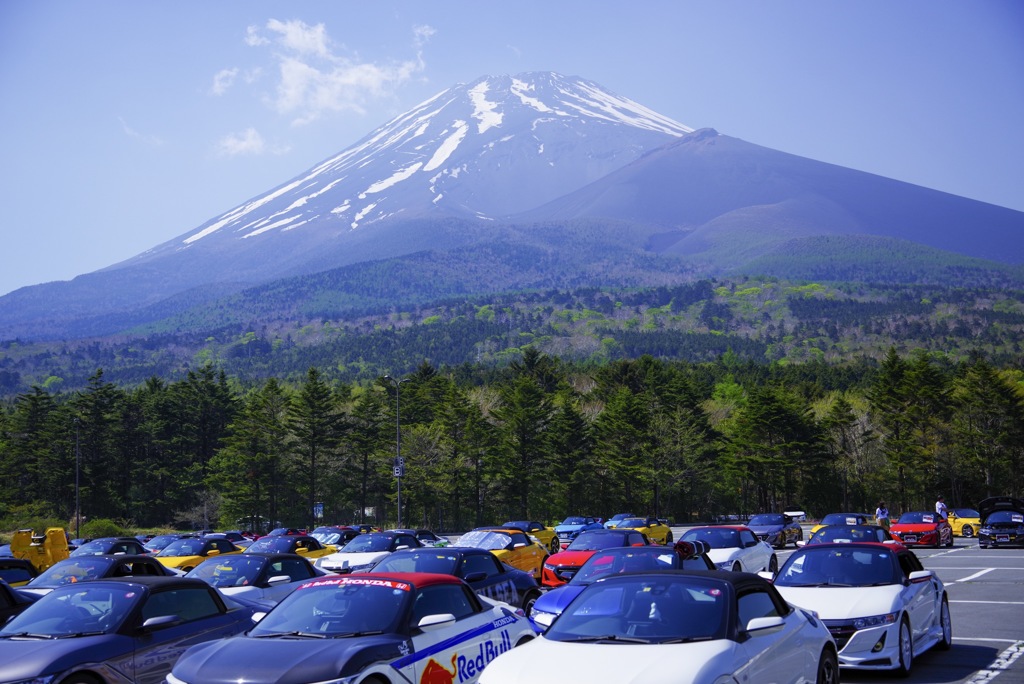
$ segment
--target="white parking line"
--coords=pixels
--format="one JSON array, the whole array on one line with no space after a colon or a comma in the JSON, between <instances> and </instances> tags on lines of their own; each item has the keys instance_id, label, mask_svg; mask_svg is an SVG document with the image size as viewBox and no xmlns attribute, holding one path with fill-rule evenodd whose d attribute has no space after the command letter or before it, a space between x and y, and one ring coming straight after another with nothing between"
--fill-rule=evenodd
<instances>
[{"instance_id":1,"label":"white parking line","mask_svg":"<svg viewBox=\"0 0 1024 684\"><path fill-rule=\"evenodd\" d=\"M954 584L958 582L965 582L970 581L988 573L996 569L994 568L986 568L974 574L964 578L947 582L944 584L949 585Z\"/></svg>"},{"instance_id":2,"label":"white parking line","mask_svg":"<svg viewBox=\"0 0 1024 684\"><path fill-rule=\"evenodd\" d=\"M1004 671L1010 669L1014 662L1024 654L1024 641L1018 641L998 655L994 661L986 669L980 670L972 675L970 679L964 680L964 684L982 684L990 681Z\"/></svg>"},{"instance_id":3,"label":"white parking line","mask_svg":"<svg viewBox=\"0 0 1024 684\"><path fill-rule=\"evenodd\" d=\"M1024 602L996 601L988 601L966 600L954 600L950 599L949 602L952 603L960 603L983 604L1008 605L1024 605Z\"/></svg>"}]
</instances>

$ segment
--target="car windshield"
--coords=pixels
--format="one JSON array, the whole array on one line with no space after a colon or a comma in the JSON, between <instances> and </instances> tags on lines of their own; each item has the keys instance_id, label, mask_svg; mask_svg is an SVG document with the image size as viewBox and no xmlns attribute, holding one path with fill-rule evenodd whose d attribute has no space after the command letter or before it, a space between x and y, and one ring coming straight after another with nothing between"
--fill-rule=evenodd
<instances>
[{"instance_id":1,"label":"car windshield","mask_svg":"<svg viewBox=\"0 0 1024 684\"><path fill-rule=\"evenodd\" d=\"M672 569L680 567L679 555L660 546L640 547L624 547L620 547L597 552L587 561L573 577L569 584L576 585L587 585L602 577L617 573ZM699 565L687 566L687 569L707 569L702 560L698 559Z\"/></svg>"},{"instance_id":2,"label":"car windshield","mask_svg":"<svg viewBox=\"0 0 1024 684\"><path fill-rule=\"evenodd\" d=\"M111 543L111 540L94 540L78 547L71 555L77 556L86 555L98 555L105 554Z\"/></svg>"},{"instance_id":3,"label":"car windshield","mask_svg":"<svg viewBox=\"0 0 1024 684\"><path fill-rule=\"evenodd\" d=\"M561 525L583 525L587 522L585 518L580 516L570 516L562 521Z\"/></svg>"},{"instance_id":4,"label":"car windshield","mask_svg":"<svg viewBox=\"0 0 1024 684\"><path fill-rule=\"evenodd\" d=\"M695 528L684 533L681 539L685 541L705 541L712 549L729 548L736 548L740 547L740 541L738 531L734 529L724 528Z\"/></svg>"},{"instance_id":5,"label":"car windshield","mask_svg":"<svg viewBox=\"0 0 1024 684\"><path fill-rule=\"evenodd\" d=\"M828 514L821 519L820 524L827 525L850 525L861 524L865 519L864 517L856 514L842 513L835 513L833 514Z\"/></svg>"},{"instance_id":6,"label":"car windshield","mask_svg":"<svg viewBox=\"0 0 1024 684\"><path fill-rule=\"evenodd\" d=\"M937 514L929 512L908 512L901 515L896 523L901 524L934 524L939 519Z\"/></svg>"},{"instance_id":7,"label":"car windshield","mask_svg":"<svg viewBox=\"0 0 1024 684\"><path fill-rule=\"evenodd\" d=\"M728 613L727 598L730 594L724 581L689 575L663 575L655 578L649 576L621 577L591 584L569 604L559 617L544 634L544 639L567 642L611 642L615 641L657 643L720 639L725 637Z\"/></svg>"},{"instance_id":8,"label":"car windshield","mask_svg":"<svg viewBox=\"0 0 1024 684\"><path fill-rule=\"evenodd\" d=\"M821 528L812 536L808 543L860 542L877 541L883 541L890 538L881 528L868 526L850 525L832 525Z\"/></svg>"},{"instance_id":9,"label":"car windshield","mask_svg":"<svg viewBox=\"0 0 1024 684\"><path fill-rule=\"evenodd\" d=\"M639 528L647 526L647 520L642 518L637 518L627 518L620 521L617 527L626 528Z\"/></svg>"},{"instance_id":10,"label":"car windshield","mask_svg":"<svg viewBox=\"0 0 1024 684\"><path fill-rule=\"evenodd\" d=\"M413 592L410 584L401 581L347 576L335 578L326 578L303 584L270 612L248 633L252 637L287 635L321 637L341 637L373 632L390 632L396 629L400 618L407 615Z\"/></svg>"},{"instance_id":11,"label":"car windshield","mask_svg":"<svg viewBox=\"0 0 1024 684\"><path fill-rule=\"evenodd\" d=\"M509 546L511 539L509 535L492 531L474 530L463 535L459 538L458 545L463 546L467 546L489 550L502 550Z\"/></svg>"},{"instance_id":12,"label":"car windshield","mask_svg":"<svg viewBox=\"0 0 1024 684\"><path fill-rule=\"evenodd\" d=\"M102 578L112 562L107 558L90 556L80 558L68 559L57 563L46 570L34 579L30 584L31 588L44 587L54 587L86 580Z\"/></svg>"},{"instance_id":13,"label":"car windshield","mask_svg":"<svg viewBox=\"0 0 1024 684\"><path fill-rule=\"evenodd\" d=\"M957 508L951 510L957 517L972 518L978 518L981 514L976 510L968 508Z\"/></svg>"},{"instance_id":14,"label":"car windshield","mask_svg":"<svg viewBox=\"0 0 1024 684\"><path fill-rule=\"evenodd\" d=\"M333 545L338 543L342 538L344 531L333 529L324 529L320 530L317 530L310 534L323 545Z\"/></svg>"},{"instance_id":15,"label":"car windshield","mask_svg":"<svg viewBox=\"0 0 1024 684\"><path fill-rule=\"evenodd\" d=\"M257 579L266 561L261 557L255 557L245 554L212 559L205 561L189 572L186 576L200 579L215 587L222 588L253 585Z\"/></svg>"},{"instance_id":16,"label":"car windshield","mask_svg":"<svg viewBox=\"0 0 1024 684\"><path fill-rule=\"evenodd\" d=\"M626 545L626 534L612 534L596 531L594 532L584 532L574 539L565 550L568 551L586 551L599 550L608 548L621 547ZM635 537L637 533L632 533Z\"/></svg>"},{"instance_id":17,"label":"car windshield","mask_svg":"<svg viewBox=\"0 0 1024 684\"><path fill-rule=\"evenodd\" d=\"M386 557L372 568L374 572L423 572L443 574L454 574L459 558L456 554L435 552L431 553L409 553L400 551Z\"/></svg>"},{"instance_id":18,"label":"car windshield","mask_svg":"<svg viewBox=\"0 0 1024 684\"><path fill-rule=\"evenodd\" d=\"M1024 513L1015 511L998 511L989 515L986 521L987 524L1000 523L1014 523L1019 524L1024 523Z\"/></svg>"},{"instance_id":19,"label":"car windshield","mask_svg":"<svg viewBox=\"0 0 1024 684\"><path fill-rule=\"evenodd\" d=\"M181 538L176 535L157 535L143 545L148 549L157 551L161 550L171 543Z\"/></svg>"},{"instance_id":20,"label":"car windshield","mask_svg":"<svg viewBox=\"0 0 1024 684\"><path fill-rule=\"evenodd\" d=\"M171 543L161 550L157 555L163 557L192 556L201 554L205 544L202 539L185 538L187 539L179 539Z\"/></svg>"},{"instance_id":21,"label":"car windshield","mask_svg":"<svg viewBox=\"0 0 1024 684\"><path fill-rule=\"evenodd\" d=\"M371 533L361 535L354 538L340 550L346 553L379 552L389 550L393 539L390 535L384 535Z\"/></svg>"},{"instance_id":22,"label":"car windshield","mask_svg":"<svg viewBox=\"0 0 1024 684\"><path fill-rule=\"evenodd\" d=\"M52 638L63 638L111 632L119 627L141 596L135 587L128 585L112 587L105 583L85 583L81 585L60 587L42 597L0 628L0 638L9 638L18 636Z\"/></svg>"},{"instance_id":23,"label":"car windshield","mask_svg":"<svg viewBox=\"0 0 1024 684\"><path fill-rule=\"evenodd\" d=\"M748 522L748 526L762 526L785 525L785 519L783 515L779 514L760 514L752 517Z\"/></svg>"},{"instance_id":24,"label":"car windshield","mask_svg":"<svg viewBox=\"0 0 1024 684\"><path fill-rule=\"evenodd\" d=\"M273 537L265 537L255 541L247 547L247 552L268 553L290 553L294 542L293 538L284 536L277 536Z\"/></svg>"},{"instance_id":25,"label":"car windshield","mask_svg":"<svg viewBox=\"0 0 1024 684\"><path fill-rule=\"evenodd\" d=\"M887 548L859 548L813 547L806 546L788 559L774 580L775 586L833 586L858 587L892 585L901 583L903 578L894 554Z\"/></svg>"}]
</instances>

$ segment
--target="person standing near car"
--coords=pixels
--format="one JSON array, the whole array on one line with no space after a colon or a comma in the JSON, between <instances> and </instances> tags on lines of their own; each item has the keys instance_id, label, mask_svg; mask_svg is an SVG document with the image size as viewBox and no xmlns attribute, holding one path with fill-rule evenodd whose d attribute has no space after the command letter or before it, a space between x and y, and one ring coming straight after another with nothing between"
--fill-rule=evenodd
<instances>
[{"instance_id":1,"label":"person standing near car","mask_svg":"<svg viewBox=\"0 0 1024 684\"><path fill-rule=\"evenodd\" d=\"M890 528L890 518L888 510L884 501L880 501L876 510L875 513L877 524L887 530Z\"/></svg>"},{"instance_id":2,"label":"person standing near car","mask_svg":"<svg viewBox=\"0 0 1024 684\"><path fill-rule=\"evenodd\" d=\"M935 511L937 515L941 516L942 519L946 519L948 516L948 510L946 505L944 502L944 498L942 495L938 495L935 507Z\"/></svg>"}]
</instances>

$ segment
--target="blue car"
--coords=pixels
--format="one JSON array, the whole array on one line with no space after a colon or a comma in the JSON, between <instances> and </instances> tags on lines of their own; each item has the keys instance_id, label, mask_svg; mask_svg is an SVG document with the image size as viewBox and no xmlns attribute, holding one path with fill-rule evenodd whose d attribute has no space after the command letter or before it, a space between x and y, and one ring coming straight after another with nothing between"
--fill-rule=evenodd
<instances>
[{"instance_id":1,"label":"blue car","mask_svg":"<svg viewBox=\"0 0 1024 684\"><path fill-rule=\"evenodd\" d=\"M784 548L791 543L797 546L799 541L803 540L802 526L790 516L783 513L765 513L755 515L748 521L747 526L761 540L778 549Z\"/></svg>"},{"instance_id":2,"label":"blue car","mask_svg":"<svg viewBox=\"0 0 1024 684\"><path fill-rule=\"evenodd\" d=\"M564 550L581 531L596 529L603 529L604 525L594 517L586 516L570 516L554 527L561 547Z\"/></svg>"},{"instance_id":3,"label":"blue car","mask_svg":"<svg viewBox=\"0 0 1024 684\"><path fill-rule=\"evenodd\" d=\"M598 551L583 564L568 583L545 593L534 605L530 617L537 632L541 633L546 628L538 623L537 618L549 624L584 588L602 577L614 574L672 569L699 570L715 570L715 565L708 556L709 545L702 541L679 541L670 547L656 545L646 546L609 548Z\"/></svg>"},{"instance_id":4,"label":"blue car","mask_svg":"<svg viewBox=\"0 0 1024 684\"><path fill-rule=\"evenodd\" d=\"M528 616L534 604L541 596L541 590L535 578L529 573L512 567L499 561L491 551L479 548L454 546L443 548L424 548L399 550L385 557L372 568L371 572L423 572L453 575L466 581L478 595L520 607Z\"/></svg>"},{"instance_id":5,"label":"blue car","mask_svg":"<svg viewBox=\"0 0 1024 684\"><path fill-rule=\"evenodd\" d=\"M237 635L251 627L254 611L224 599L214 588L199 580L176 577L147 576L90 581L61 586L40 598L0 628L0 661L4 680L11 682L158 682L169 673L172 664L190 645Z\"/></svg>"}]
</instances>

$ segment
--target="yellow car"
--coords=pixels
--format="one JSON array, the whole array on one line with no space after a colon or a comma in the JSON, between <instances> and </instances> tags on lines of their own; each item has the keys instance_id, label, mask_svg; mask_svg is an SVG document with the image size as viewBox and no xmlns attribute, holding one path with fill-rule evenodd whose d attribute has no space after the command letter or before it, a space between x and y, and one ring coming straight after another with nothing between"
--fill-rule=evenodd
<instances>
[{"instance_id":1,"label":"yellow car","mask_svg":"<svg viewBox=\"0 0 1024 684\"><path fill-rule=\"evenodd\" d=\"M166 567L187 572L208 558L221 555L239 554L244 551L225 538L182 538L173 542L154 556Z\"/></svg>"},{"instance_id":2,"label":"yellow car","mask_svg":"<svg viewBox=\"0 0 1024 684\"><path fill-rule=\"evenodd\" d=\"M65 529L57 527L46 528L43 534L36 534L34 530L28 529L18 530L13 536L10 546L11 555L16 558L28 560L35 568L37 572L42 572L54 564L69 557L69 549Z\"/></svg>"},{"instance_id":3,"label":"yellow car","mask_svg":"<svg viewBox=\"0 0 1024 684\"><path fill-rule=\"evenodd\" d=\"M649 540L653 543L664 545L671 543L673 540L673 536L669 526L661 522L657 518L651 517L642 518L640 517L634 517L632 518L625 518L617 523L616 529L630 528L639 531L647 536Z\"/></svg>"},{"instance_id":4,"label":"yellow car","mask_svg":"<svg viewBox=\"0 0 1024 684\"><path fill-rule=\"evenodd\" d=\"M974 537L981 525L980 520L980 515L978 511L970 508L949 508L947 512L947 518L954 535L969 538Z\"/></svg>"},{"instance_id":5,"label":"yellow car","mask_svg":"<svg viewBox=\"0 0 1024 684\"><path fill-rule=\"evenodd\" d=\"M248 553L288 553L300 555L308 559L314 559L337 552L338 546L323 544L315 537L303 535L276 535L262 537L249 545L244 551Z\"/></svg>"},{"instance_id":6,"label":"yellow car","mask_svg":"<svg viewBox=\"0 0 1024 684\"><path fill-rule=\"evenodd\" d=\"M829 525L860 525L875 524L874 517L866 513L831 513L823 517L811 530L811 536L820 529Z\"/></svg>"},{"instance_id":7,"label":"yellow car","mask_svg":"<svg viewBox=\"0 0 1024 684\"><path fill-rule=\"evenodd\" d=\"M456 543L457 546L466 546L490 550L501 562L531 574L539 581L542 577L543 565L549 554L547 548L538 541L533 541L522 529L512 527L490 528L485 527L473 530L461 536Z\"/></svg>"},{"instance_id":8,"label":"yellow car","mask_svg":"<svg viewBox=\"0 0 1024 684\"><path fill-rule=\"evenodd\" d=\"M536 537L548 550L551 555L560 552L561 548L558 536L554 529L536 521L517 520L505 522L501 527L509 527L518 528L524 531L528 535Z\"/></svg>"}]
</instances>

